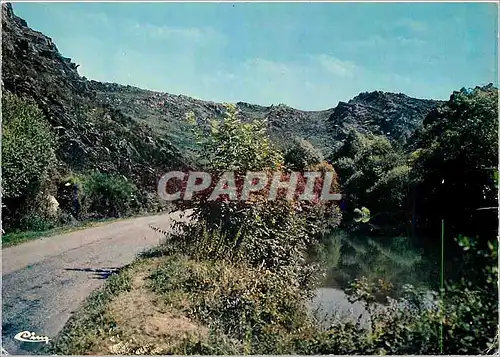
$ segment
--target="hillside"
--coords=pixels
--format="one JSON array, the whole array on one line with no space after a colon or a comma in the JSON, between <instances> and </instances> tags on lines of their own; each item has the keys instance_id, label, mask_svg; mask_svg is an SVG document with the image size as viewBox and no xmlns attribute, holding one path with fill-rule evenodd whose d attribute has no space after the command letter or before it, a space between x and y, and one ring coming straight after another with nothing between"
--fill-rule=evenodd
<instances>
[{"instance_id":1,"label":"hillside","mask_svg":"<svg viewBox=\"0 0 500 357\"><path fill-rule=\"evenodd\" d=\"M30 28L26 22L14 14L10 4L3 4L3 62L2 85L4 90L33 99L43 111L53 127L57 128L61 144L58 153L58 158L73 170L96 169L120 173L153 186L159 174L167 168L182 165L183 129L180 122L188 111L193 111L199 121L222 116L224 104L200 100L181 95L162 93L111 83L103 83L87 79L78 74L78 66L69 58L63 56L49 37ZM346 103L339 103L337 107L320 111L304 111L281 105L267 107L240 102L236 104L244 120L256 118L267 118L271 137L281 143L289 143L292 137L303 137L322 149L327 151L343 139L346 126L353 126L360 131L368 131L386 135L393 139L403 142L422 122L426 114L439 103L438 101L414 99L401 94L375 92L361 94Z\"/></svg>"},{"instance_id":2,"label":"hillside","mask_svg":"<svg viewBox=\"0 0 500 357\"><path fill-rule=\"evenodd\" d=\"M378 91L362 93L349 101L348 103L340 102L329 117L327 121L328 130L331 136L335 138L340 138L346 133L346 129L352 127L361 132L370 132L375 134L387 136L390 139L404 144L417 129L422 126L423 118L442 102L434 100L415 99L401 93L397 94Z\"/></svg>"},{"instance_id":3,"label":"hillside","mask_svg":"<svg viewBox=\"0 0 500 357\"><path fill-rule=\"evenodd\" d=\"M57 133L59 144L57 157L64 165L63 170L85 170L96 169L100 171L118 172L135 180L153 184L160 173L165 169L179 164L175 150L170 144L150 129L147 124L135 121L120 111L96 99L90 88L90 82L78 74L76 64L60 54L56 46L49 37L28 27L24 20L14 15L11 4L2 4L2 24L3 28L2 55L2 90L33 99Z\"/></svg>"},{"instance_id":4,"label":"hillside","mask_svg":"<svg viewBox=\"0 0 500 357\"><path fill-rule=\"evenodd\" d=\"M241 102L236 103L242 120L268 119L269 133L273 139L286 147L292 138L297 137L305 138L324 151L328 151L338 146L345 138L348 128L353 128L364 133L369 132L385 136L403 144L420 125L427 114L441 103L440 101L419 99L412 98L400 93L399 94L378 91L367 93L361 93L347 103L341 102L336 107L320 111L304 111L281 104L268 107ZM179 124L186 112L193 111L201 123L208 119L221 117L224 111L224 104L195 99L182 95L172 95L111 83L102 83L91 80L89 87L99 101L119 110L139 122L151 125L174 141L179 130Z\"/></svg>"}]
</instances>

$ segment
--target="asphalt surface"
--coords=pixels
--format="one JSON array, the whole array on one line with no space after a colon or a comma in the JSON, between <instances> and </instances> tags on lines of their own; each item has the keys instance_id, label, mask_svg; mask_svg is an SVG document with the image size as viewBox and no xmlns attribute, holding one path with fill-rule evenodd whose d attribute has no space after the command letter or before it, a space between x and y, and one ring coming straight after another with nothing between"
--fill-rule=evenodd
<instances>
[{"instance_id":1,"label":"asphalt surface","mask_svg":"<svg viewBox=\"0 0 500 357\"><path fill-rule=\"evenodd\" d=\"M70 317L82 304L92 291L101 286L110 274L133 261L137 254L159 243L162 236L150 228L150 224L167 231L173 221L181 219L179 212L168 214L137 218L105 224L77 231L36 240L2 250L2 348L10 354L37 354L43 344L16 341L13 336L22 331L34 332L39 336L55 337Z\"/></svg>"}]
</instances>

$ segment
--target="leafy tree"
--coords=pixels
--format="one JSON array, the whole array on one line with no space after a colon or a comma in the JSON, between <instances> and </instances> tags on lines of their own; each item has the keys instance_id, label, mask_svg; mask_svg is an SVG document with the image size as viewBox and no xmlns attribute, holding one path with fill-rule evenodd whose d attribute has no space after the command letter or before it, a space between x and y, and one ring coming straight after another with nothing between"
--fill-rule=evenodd
<instances>
[{"instance_id":1,"label":"leafy tree","mask_svg":"<svg viewBox=\"0 0 500 357\"><path fill-rule=\"evenodd\" d=\"M423 234L434 236L440 232L441 218L445 221L447 242L452 242L452 237L462 234L479 238L483 245L492 238L497 236L497 188L495 178L498 173L498 90L491 85L471 90L463 89L459 92L454 92L447 103L434 111L425 119L423 130L416 135L418 148L412 154L413 165L412 170L412 177L417 187L415 196L417 211L420 217L419 225Z\"/></svg>"},{"instance_id":2,"label":"leafy tree","mask_svg":"<svg viewBox=\"0 0 500 357\"><path fill-rule=\"evenodd\" d=\"M372 134L363 134L352 128L345 141L332 158L342 182L342 191L347 199L346 206L347 213L345 216L347 225L352 219L354 210L365 205L372 213L371 228L376 227L403 224L405 223L406 197L408 186L408 177L409 169L406 163L405 154L395 147L391 143L386 137Z\"/></svg>"},{"instance_id":3,"label":"leafy tree","mask_svg":"<svg viewBox=\"0 0 500 357\"><path fill-rule=\"evenodd\" d=\"M249 171L264 173L267 177L267 184L259 192L255 192L246 200L228 200L223 197L216 200L209 200L203 192L193 198L193 213L197 223L183 228L185 233L179 241L183 250L200 258L227 259L234 261L242 261L254 267L260 266L281 274L292 282L301 284L308 293L307 286L312 283L313 268L306 261L308 246L316 242L320 232L328 225L338 225L340 215L338 207L333 207L333 201L321 202L316 200L299 201L296 194L291 200L284 199L284 195L278 194L275 200L269 199L270 179L274 173L280 173L283 181L287 179L289 174L285 169L282 153L273 146L266 132L265 122L259 121L246 123L239 121L235 107L228 104L225 118L222 122L212 121L208 133L202 133L193 116L187 116L199 143L199 156L206 158L202 166L212 174L212 185L206 190L211 193L218 181L219 175L227 171L234 172L237 189L240 193L243 183L242 177ZM332 166L326 163L320 163L311 167L311 171L322 172L334 172ZM336 175L333 175L332 186L336 187ZM300 177L298 186L305 184ZM321 178L315 181L320 184Z\"/></svg>"},{"instance_id":4,"label":"leafy tree","mask_svg":"<svg viewBox=\"0 0 500 357\"><path fill-rule=\"evenodd\" d=\"M188 121L193 125L192 128L196 135L198 140L198 147L192 148L207 159L206 168L215 171L228 171L230 170L238 172L255 171L266 169L274 169L283 166L283 156L274 146L271 142L268 136L265 121L255 120L249 123L242 123L237 117L237 110L234 105L228 104L226 106L227 110L223 121L215 120L210 120L210 127L208 135L204 134L197 125L193 115L188 115Z\"/></svg>"}]
</instances>

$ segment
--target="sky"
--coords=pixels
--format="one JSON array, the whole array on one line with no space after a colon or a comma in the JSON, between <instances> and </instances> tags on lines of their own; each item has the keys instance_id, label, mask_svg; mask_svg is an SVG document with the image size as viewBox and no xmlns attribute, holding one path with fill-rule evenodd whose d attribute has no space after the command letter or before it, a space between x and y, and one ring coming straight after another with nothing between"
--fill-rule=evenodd
<instances>
[{"instance_id":1,"label":"sky","mask_svg":"<svg viewBox=\"0 0 500 357\"><path fill-rule=\"evenodd\" d=\"M493 3L101 3L13 3L15 14L25 19L30 27L52 38L61 53L80 65L78 72L89 79L133 85L142 88L219 102L246 102L263 105L284 104L303 110L320 110L336 106L339 101L347 101L361 92L378 90L402 93L419 98L448 99L453 90L491 83L498 85L497 61L498 55L498 7Z\"/></svg>"}]
</instances>

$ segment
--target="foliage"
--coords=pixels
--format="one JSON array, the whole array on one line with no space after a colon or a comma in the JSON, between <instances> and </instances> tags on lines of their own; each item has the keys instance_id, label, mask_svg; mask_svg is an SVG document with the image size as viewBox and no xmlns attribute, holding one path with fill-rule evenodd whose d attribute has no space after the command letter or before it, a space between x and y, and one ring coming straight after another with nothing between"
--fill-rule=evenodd
<instances>
[{"instance_id":1,"label":"foliage","mask_svg":"<svg viewBox=\"0 0 500 357\"><path fill-rule=\"evenodd\" d=\"M46 121L40 109L33 103L11 94L5 94L2 98L2 190L3 214L4 226L15 228L19 226L21 217L29 211L31 211L31 207L39 204L36 200L44 186L47 177L56 164L55 150L57 145L57 140L49 125ZM44 216L35 225L35 215L23 222L25 226L39 225Z\"/></svg>"},{"instance_id":2,"label":"foliage","mask_svg":"<svg viewBox=\"0 0 500 357\"><path fill-rule=\"evenodd\" d=\"M228 170L243 175L248 171L264 172L267 176L267 184L264 189L251 195L248 200L231 201L223 198L211 201L204 194L193 198L193 215L199 223L186 228L185 237L201 237L209 243L186 241L187 245L197 248L189 249L184 243L184 247L198 257L205 251L209 257L216 259L227 258L234 261L244 260L254 266L262 266L272 269L283 269L287 267L293 271L303 264L306 249L328 225L338 224L340 214L338 209L331 204L323 203L316 199L311 202L297 200L297 192L290 201L280 194L276 200L268 199L269 186L271 175L275 172L281 173L283 180L289 179L289 174L284 170L282 154L270 143L263 122L242 123L237 117L237 111L229 104L225 119L219 124L214 120L207 135L203 136L193 116L187 116L193 127L193 132L198 135L201 149L206 160L205 169L212 174L212 185L208 190L212 190L218 180L217 176ZM320 163L310 169L314 171L334 173L333 189L336 189L336 177L332 166ZM243 184L242 177L236 176L236 185L240 192ZM218 248L209 252L200 248L200 244ZM298 185L304 189L305 182L301 176ZM315 183L321 186L321 179Z\"/></svg>"},{"instance_id":3,"label":"foliage","mask_svg":"<svg viewBox=\"0 0 500 357\"><path fill-rule=\"evenodd\" d=\"M370 194L370 199L377 202L380 202L380 209L386 212L390 211L392 209L396 211L404 211L406 208L406 201L408 190L410 167L404 164L396 166L385 173L381 175L380 179L377 180L373 186L368 189L367 193Z\"/></svg>"},{"instance_id":4,"label":"foliage","mask_svg":"<svg viewBox=\"0 0 500 357\"><path fill-rule=\"evenodd\" d=\"M358 229L360 225L352 225L350 220L359 215L354 210L361 206L369 207L373 214L371 222L378 226L396 226L405 222L407 188L409 184L408 175L409 169L406 165L404 153L390 142L386 137L372 134L363 134L351 128L343 145L333 154L332 159L342 180L342 189L343 195L346 199L346 212L344 224L347 229Z\"/></svg>"},{"instance_id":5,"label":"foliage","mask_svg":"<svg viewBox=\"0 0 500 357\"><path fill-rule=\"evenodd\" d=\"M310 201L299 201L298 196L305 188L304 177L298 176L298 189L291 199L285 199L284 192L278 192L276 200L269 199L270 179L274 172L280 173L283 181L290 178L290 173L284 169L282 155L270 142L262 122L241 123L233 107L229 106L225 119L219 124L212 123L208 133L202 134L193 116L187 116L205 158L204 169L212 174L212 184L207 191L211 192L224 171L234 171L236 188L240 194L243 183L242 176L248 171L265 172L268 184L260 191L251 193L248 200L232 200L222 197L214 201L208 200L205 192L194 196L191 204L193 221L187 224L178 224L179 231L168 235L165 243L166 253L182 252L202 264L211 264L206 261L244 266L248 275L255 271L268 271L270 275L259 277L267 286L269 299L277 298L278 291L287 292L294 286L296 297L310 295L318 277L317 266L306 259L309 247L315 245L323 232L338 224L340 220L340 211L333 201L322 202L317 195ZM317 163L307 169L317 172L333 174L332 191L338 190L336 175L331 164ZM228 291L223 299L232 299L233 292ZM254 332L257 326L242 324ZM323 178L316 180L316 186L322 186ZM266 300L264 306L279 303ZM231 315L235 323L242 318ZM213 311L218 314L223 306L219 306ZM274 280L266 277L279 277L279 284ZM235 313L243 313L239 306ZM247 277L241 276L239 280L246 281ZM215 272L209 274L216 280ZM245 332L240 330L239 337ZM231 325L231 329L238 328Z\"/></svg>"},{"instance_id":6,"label":"foliage","mask_svg":"<svg viewBox=\"0 0 500 357\"><path fill-rule=\"evenodd\" d=\"M498 332L498 293L497 244L490 243L488 249L483 251L474 249L463 240L462 245L473 254L477 254L486 260L485 269L481 272L484 279L482 284L473 284L465 279L459 282L449 282L441 298L429 296L425 291L408 286L403 297L396 301L389 299L392 303L388 309L376 309L374 296L386 287L376 283L369 283L363 279L355 281L348 291L353 301L362 301L370 309L371 321L370 349L364 351L370 353L375 352L387 354L480 354L496 352L495 342Z\"/></svg>"},{"instance_id":7,"label":"foliage","mask_svg":"<svg viewBox=\"0 0 500 357\"><path fill-rule=\"evenodd\" d=\"M355 222L360 222L365 223L369 222L370 218L370 211L368 208L364 207L360 208L362 209L355 208L354 211L355 215L356 215L354 219Z\"/></svg>"},{"instance_id":8,"label":"foliage","mask_svg":"<svg viewBox=\"0 0 500 357\"><path fill-rule=\"evenodd\" d=\"M266 125L265 121L257 120L247 123L243 123L238 119L235 105L226 105L227 110L222 121L216 120L211 120L208 135L204 135L195 120L192 114L188 116L187 120L193 125L192 130L195 134L198 140L199 146L199 153L208 159L205 168L214 171L233 171L246 173L246 171L258 171L266 168L273 169L280 167L283 163L283 156L272 144L267 134Z\"/></svg>"},{"instance_id":9,"label":"foliage","mask_svg":"<svg viewBox=\"0 0 500 357\"><path fill-rule=\"evenodd\" d=\"M453 237L459 234L478 237L483 249L487 241L497 236L498 223L496 174L498 163L498 89L488 86L468 91L464 90L454 93L446 104L433 112L425 119L423 128L416 136L417 147L413 155L412 178L416 186L416 209L419 216L419 225L423 234L429 235L440 230L441 219L445 221L445 235L446 245L453 245ZM436 245L437 240L430 240L427 244Z\"/></svg>"},{"instance_id":10,"label":"foliage","mask_svg":"<svg viewBox=\"0 0 500 357\"><path fill-rule=\"evenodd\" d=\"M324 157L322 153L317 149L308 141L302 138L296 139L292 148L288 150L284 158L286 165L290 168L294 170L303 170L307 167L313 165L318 164L324 161Z\"/></svg>"},{"instance_id":11,"label":"foliage","mask_svg":"<svg viewBox=\"0 0 500 357\"><path fill-rule=\"evenodd\" d=\"M356 279L347 290L350 301L363 303L369 313L368 325L336 320L332 321L329 327L323 328L313 324L305 310L304 302L308 295L299 284L293 284L281 274L262 267L254 267L241 263L233 263L221 260L195 260L176 253L166 256L149 271L148 287L157 294L170 311L176 311L197 323L208 327L210 331L208 338L182 338L162 349L144 346L152 354L227 354L270 354L294 354L301 355L324 354L476 354L496 352L493 345L498 323L498 305L495 294L498 271L494 269L485 270L485 287L471 285L466 282L447 285L442 304L437 294L431 294L421 289L406 285L398 298L391 298L393 286L383 280ZM73 318L55 342L51 352L80 354L89 352L96 343L102 343L123 330L111 317L106 306L116 294L130 289L132 275L127 270L116 275L106 284L104 293L98 292L88 300L83 311ZM487 251L478 251L462 237L461 244L468 247L467 252L480 254L493 268L497 258L497 246L490 244ZM121 339L134 338L125 334Z\"/></svg>"},{"instance_id":12,"label":"foliage","mask_svg":"<svg viewBox=\"0 0 500 357\"><path fill-rule=\"evenodd\" d=\"M101 217L119 217L131 214L137 207L137 189L135 185L123 177L103 173L95 172L84 177L81 187L82 192L81 203L84 212L91 214L96 214Z\"/></svg>"},{"instance_id":13,"label":"foliage","mask_svg":"<svg viewBox=\"0 0 500 357\"><path fill-rule=\"evenodd\" d=\"M49 219L45 216L41 215L34 213L36 214L29 214L24 216L20 219L19 228L24 231L28 231L41 232L46 231L51 229L55 227L55 222Z\"/></svg>"}]
</instances>

